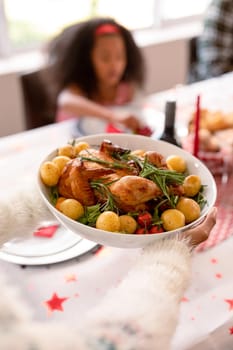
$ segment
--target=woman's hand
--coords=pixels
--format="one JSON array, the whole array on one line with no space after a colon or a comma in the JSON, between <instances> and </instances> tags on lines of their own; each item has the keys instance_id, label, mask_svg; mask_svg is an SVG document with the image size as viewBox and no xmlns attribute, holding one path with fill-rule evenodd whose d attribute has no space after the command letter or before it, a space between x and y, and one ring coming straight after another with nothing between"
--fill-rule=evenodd
<instances>
[{"instance_id":1,"label":"woman's hand","mask_svg":"<svg viewBox=\"0 0 233 350\"><path fill-rule=\"evenodd\" d=\"M182 236L188 238L190 238L190 244L194 247L208 239L210 233L216 223L217 209L216 207L213 207L202 222L199 225L184 232Z\"/></svg>"}]
</instances>

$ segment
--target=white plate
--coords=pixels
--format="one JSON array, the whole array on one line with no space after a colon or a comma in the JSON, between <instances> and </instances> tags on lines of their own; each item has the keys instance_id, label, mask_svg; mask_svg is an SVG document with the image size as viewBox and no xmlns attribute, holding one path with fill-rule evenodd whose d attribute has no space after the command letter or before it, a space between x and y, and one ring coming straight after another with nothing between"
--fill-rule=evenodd
<instances>
[{"instance_id":1,"label":"white plate","mask_svg":"<svg viewBox=\"0 0 233 350\"><path fill-rule=\"evenodd\" d=\"M164 114L152 108L134 109L131 107L118 107L113 110L119 111L117 112L122 113L130 112L138 117L143 121L145 125L148 125L152 129L154 138L159 138L163 130L164 122ZM92 117L86 116L78 119L77 124L77 134L82 136L86 136L90 135L103 133L107 132L106 130L108 123L99 119L94 118ZM125 133L132 133L129 129L124 128L122 125L114 124L115 127Z\"/></svg>"},{"instance_id":2,"label":"white plate","mask_svg":"<svg viewBox=\"0 0 233 350\"><path fill-rule=\"evenodd\" d=\"M10 262L23 265L40 265L56 263L80 256L86 253L98 245L97 244L88 240L84 239L70 231L59 225L58 229L52 238L40 237L31 237L27 239L15 239L5 243L0 251L0 259Z\"/></svg>"}]
</instances>

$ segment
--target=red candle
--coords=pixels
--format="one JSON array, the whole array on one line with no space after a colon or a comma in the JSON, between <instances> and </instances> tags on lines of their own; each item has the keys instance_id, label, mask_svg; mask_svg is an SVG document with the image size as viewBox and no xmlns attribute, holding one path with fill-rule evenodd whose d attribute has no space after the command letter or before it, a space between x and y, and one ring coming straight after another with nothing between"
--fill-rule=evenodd
<instances>
[{"instance_id":1,"label":"red candle","mask_svg":"<svg viewBox=\"0 0 233 350\"><path fill-rule=\"evenodd\" d=\"M193 155L196 157L198 157L199 147L199 133L200 115L200 95L198 95L196 101L195 121L194 126L194 136L193 151Z\"/></svg>"}]
</instances>

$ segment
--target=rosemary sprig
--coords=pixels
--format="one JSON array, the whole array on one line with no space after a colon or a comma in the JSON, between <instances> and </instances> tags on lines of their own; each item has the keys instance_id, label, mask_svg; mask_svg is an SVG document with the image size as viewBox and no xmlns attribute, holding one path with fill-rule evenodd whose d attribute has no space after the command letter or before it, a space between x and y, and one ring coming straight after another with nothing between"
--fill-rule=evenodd
<instances>
[{"instance_id":1,"label":"rosemary sprig","mask_svg":"<svg viewBox=\"0 0 233 350\"><path fill-rule=\"evenodd\" d=\"M95 162L100 164L105 165L110 168L121 169L132 169L132 167L131 167L126 164L115 162L111 162L100 159L96 157L91 157L81 156L80 159L83 160Z\"/></svg>"},{"instance_id":2,"label":"rosemary sprig","mask_svg":"<svg viewBox=\"0 0 233 350\"><path fill-rule=\"evenodd\" d=\"M127 159L127 155L129 155L131 151L128 149L119 148L109 154L113 157L113 158L121 161L124 160L125 156Z\"/></svg>"},{"instance_id":3,"label":"rosemary sprig","mask_svg":"<svg viewBox=\"0 0 233 350\"><path fill-rule=\"evenodd\" d=\"M161 225L163 223L160 217L159 212L159 207L164 204L168 202L167 201L169 200L165 199L161 201L155 206L154 211L152 218L152 223L155 225Z\"/></svg>"},{"instance_id":4,"label":"rosemary sprig","mask_svg":"<svg viewBox=\"0 0 233 350\"><path fill-rule=\"evenodd\" d=\"M201 210L206 206L204 205L208 204L208 202L206 198L203 193L204 189L204 187L206 186L202 185L200 190L196 196L192 198L199 204Z\"/></svg>"},{"instance_id":5,"label":"rosemary sprig","mask_svg":"<svg viewBox=\"0 0 233 350\"><path fill-rule=\"evenodd\" d=\"M101 204L101 211L105 211L109 210L118 213L119 211L118 207L116 203L113 195L109 189L108 186L115 181L112 181L108 183L103 183L100 178L99 180L90 181L92 182L90 184L92 188L99 192L102 198L106 198L105 202Z\"/></svg>"},{"instance_id":6,"label":"rosemary sprig","mask_svg":"<svg viewBox=\"0 0 233 350\"><path fill-rule=\"evenodd\" d=\"M171 183L179 184L183 184L184 178L185 180L185 175L181 173L177 172L173 170L163 169L156 168L155 166L150 163L146 161L147 162L144 162L142 171L140 172L140 176L144 177L149 178L154 175L164 177L166 177L166 184L173 184Z\"/></svg>"},{"instance_id":7,"label":"rosemary sprig","mask_svg":"<svg viewBox=\"0 0 233 350\"><path fill-rule=\"evenodd\" d=\"M98 217L101 213L101 206L98 202L98 204L90 206L86 206L85 209L84 215L80 218L77 220L80 222L87 225L94 226L95 226L96 221Z\"/></svg>"},{"instance_id":8,"label":"rosemary sprig","mask_svg":"<svg viewBox=\"0 0 233 350\"><path fill-rule=\"evenodd\" d=\"M113 211L117 213L119 212L119 210L116 204L113 196L110 191L108 187L110 184L114 182L114 181L108 183L104 183L99 180L95 180L90 183L92 188L99 192L102 197L107 199L102 203L98 203L95 205L90 206L86 206L85 209L84 215L80 218L77 220L80 222L87 225L91 226L95 226L96 221L99 215L103 212L108 210Z\"/></svg>"},{"instance_id":9,"label":"rosemary sprig","mask_svg":"<svg viewBox=\"0 0 233 350\"><path fill-rule=\"evenodd\" d=\"M156 168L155 166L148 162L146 158L145 159L142 165L142 169L139 175L142 177L149 179L156 183L163 193L163 194L169 201L173 208L175 205L174 196L170 195L168 191L168 185L173 183L176 184L182 184L185 178L185 175L181 173L172 170L162 169Z\"/></svg>"},{"instance_id":10,"label":"rosemary sprig","mask_svg":"<svg viewBox=\"0 0 233 350\"><path fill-rule=\"evenodd\" d=\"M52 188L51 186L50 197L51 203L55 206L57 201L59 197L58 189L57 186L53 186Z\"/></svg>"}]
</instances>

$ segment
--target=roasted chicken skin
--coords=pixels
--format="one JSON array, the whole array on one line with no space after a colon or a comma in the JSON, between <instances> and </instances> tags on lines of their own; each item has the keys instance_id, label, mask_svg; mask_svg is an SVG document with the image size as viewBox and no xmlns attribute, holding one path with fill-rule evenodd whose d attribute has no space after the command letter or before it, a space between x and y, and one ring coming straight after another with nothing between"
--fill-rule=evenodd
<instances>
[{"instance_id":1,"label":"roasted chicken skin","mask_svg":"<svg viewBox=\"0 0 233 350\"><path fill-rule=\"evenodd\" d=\"M60 195L66 198L73 198L77 200L85 206L89 206L94 204L98 201L90 184L91 181L96 180L105 176L109 174L115 174L111 179L106 182L115 180L129 174L135 174L137 171L133 166L121 169L116 169L112 167L112 163L117 161L110 156L108 146L111 146L111 152L115 151L114 150L114 145L108 144L107 143L105 148L102 143L100 150L92 149L85 150L80 153L80 158L76 158L67 163L63 170L59 180L58 187L58 191ZM110 164L103 165L97 162L86 160L84 158L90 158L92 159L97 158ZM118 151L119 146L116 146Z\"/></svg>"},{"instance_id":2,"label":"roasted chicken skin","mask_svg":"<svg viewBox=\"0 0 233 350\"><path fill-rule=\"evenodd\" d=\"M112 169L101 167L99 165L88 167L88 164L77 158L67 163L63 171L58 184L58 191L60 195L66 198L72 198L77 200L81 203L86 206L92 205L96 203L96 199L93 191L90 185L89 181L92 180L97 179L105 175L112 173L113 171Z\"/></svg>"},{"instance_id":3,"label":"roasted chicken skin","mask_svg":"<svg viewBox=\"0 0 233 350\"><path fill-rule=\"evenodd\" d=\"M136 176L124 176L117 181L110 185L110 190L114 197L120 209L124 211L128 211L132 209L136 210L140 208L144 208L144 204L150 200L159 196L163 193L158 186L152 181L142 177Z\"/></svg>"},{"instance_id":4,"label":"roasted chicken skin","mask_svg":"<svg viewBox=\"0 0 233 350\"><path fill-rule=\"evenodd\" d=\"M111 143L111 142L104 140L99 149L88 149L80 152L79 157L74 159L67 163L60 177L58 185L58 191L60 195L66 198L73 198L77 200L85 206L90 206L107 199L91 187L91 182L101 178L102 182L109 185L108 187L114 198L120 210L124 212L141 210L145 209L148 201L163 194L160 188L152 181L137 175L139 170L134 162L121 162L113 158L113 154L120 155L124 154L127 150ZM150 162L159 168L165 167L166 163L162 155L155 152L146 152L146 156ZM121 163L124 168L115 168L114 163ZM97 157L98 161L94 162Z\"/></svg>"},{"instance_id":5,"label":"roasted chicken skin","mask_svg":"<svg viewBox=\"0 0 233 350\"><path fill-rule=\"evenodd\" d=\"M154 151L147 151L145 154L145 156L149 162L158 168L162 168L166 169L167 168L166 159L161 154Z\"/></svg>"}]
</instances>

